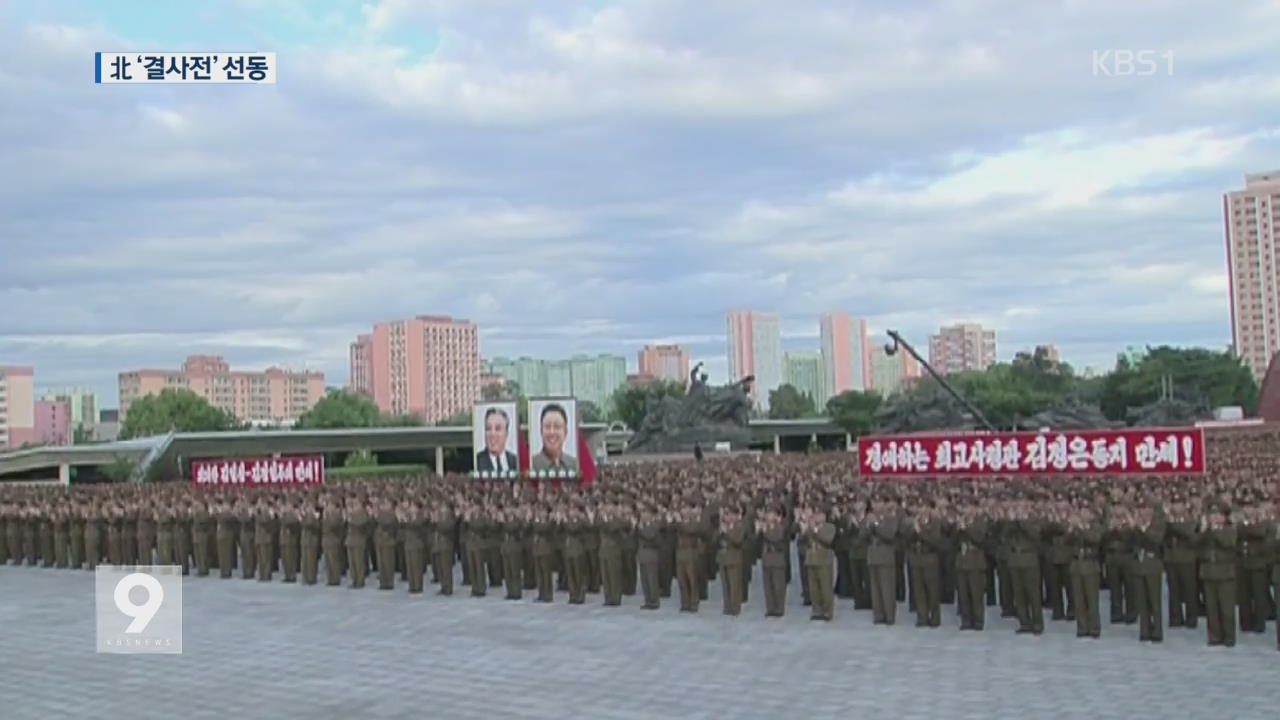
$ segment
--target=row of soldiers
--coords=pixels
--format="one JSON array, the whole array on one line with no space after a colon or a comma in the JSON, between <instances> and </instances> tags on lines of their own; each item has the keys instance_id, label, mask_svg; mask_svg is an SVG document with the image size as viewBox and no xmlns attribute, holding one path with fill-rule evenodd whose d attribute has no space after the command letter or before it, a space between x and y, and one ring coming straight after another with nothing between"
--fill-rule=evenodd
<instances>
[{"instance_id":1,"label":"row of soldiers","mask_svg":"<svg viewBox=\"0 0 1280 720\"><path fill-rule=\"evenodd\" d=\"M558 589L576 604L600 590L609 606L640 589L646 609L657 609L675 584L682 611L695 612L707 597L708 583L719 577L725 614L739 614L759 564L767 617L784 614L788 585L797 574L802 598L816 621L833 619L836 597L851 599L855 609L869 609L876 624L894 624L899 601L908 600L919 626L939 627L942 605L955 602L961 629L983 630L987 605L1017 619L1019 633L1042 633L1046 607L1055 619L1074 620L1080 637L1100 636L1099 590L1109 586L1112 623L1138 623L1140 640L1163 640L1163 586L1168 581L1168 625L1191 627L1204 615L1211 645L1234 645L1237 608L1241 629L1261 633L1276 611L1270 585L1279 584L1276 489L1240 473L1202 477L928 482L850 482L842 472L845 456L614 467L596 486L535 486L451 478L285 489L210 490L179 483L63 489L6 489L0 492L0 559L61 567L93 567L98 564L179 564L189 572L270 580L281 571L286 582L318 583L321 567L327 584L362 587L372 571L383 589L392 589L399 575L412 592L421 592L428 574L444 594L452 594L456 564L474 596L504 585L509 599L534 590L539 601L550 602Z\"/></svg>"}]
</instances>

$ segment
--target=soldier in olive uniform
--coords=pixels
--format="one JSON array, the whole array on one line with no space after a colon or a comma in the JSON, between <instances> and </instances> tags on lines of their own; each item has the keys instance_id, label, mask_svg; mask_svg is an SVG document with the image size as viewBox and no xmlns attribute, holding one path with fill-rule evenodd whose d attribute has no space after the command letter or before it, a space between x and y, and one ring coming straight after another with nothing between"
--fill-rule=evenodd
<instances>
[{"instance_id":1,"label":"soldier in olive uniform","mask_svg":"<svg viewBox=\"0 0 1280 720\"><path fill-rule=\"evenodd\" d=\"M554 586L552 576L555 563L556 539L556 525L549 510L544 508L538 511L532 527L532 547L534 559L536 585L538 590L537 601L548 603L553 601Z\"/></svg>"},{"instance_id":2,"label":"soldier in olive uniform","mask_svg":"<svg viewBox=\"0 0 1280 720\"><path fill-rule=\"evenodd\" d=\"M175 505L174 532L174 548L176 564L180 565L184 576L189 575L193 557L192 522L192 510L190 498L179 500Z\"/></svg>"},{"instance_id":3,"label":"soldier in olive uniform","mask_svg":"<svg viewBox=\"0 0 1280 720\"><path fill-rule=\"evenodd\" d=\"M390 499L384 499L377 511L375 537L379 583L380 590L390 590L394 588L396 561L396 544L399 533L399 522L395 508Z\"/></svg>"},{"instance_id":4,"label":"soldier in olive uniform","mask_svg":"<svg viewBox=\"0 0 1280 720\"><path fill-rule=\"evenodd\" d=\"M834 618L833 547L836 531L834 525L828 522L825 513L819 510L806 513L805 537L808 548L806 556L807 575L810 587L809 595L812 605L811 620L819 620L830 621Z\"/></svg>"},{"instance_id":5,"label":"soldier in olive uniform","mask_svg":"<svg viewBox=\"0 0 1280 720\"><path fill-rule=\"evenodd\" d=\"M1236 568L1237 530L1231 522L1229 506L1223 504L1211 509L1209 517L1202 521L1201 534L1202 560L1200 566L1200 575L1205 584L1206 616L1208 627L1208 645L1233 647L1236 640Z\"/></svg>"},{"instance_id":6,"label":"soldier in olive uniform","mask_svg":"<svg viewBox=\"0 0 1280 720\"><path fill-rule=\"evenodd\" d=\"M136 501L125 502L121 527L121 539L122 563L126 565L135 565L140 563L137 533L139 516L141 509Z\"/></svg>"},{"instance_id":7,"label":"soldier in olive uniform","mask_svg":"<svg viewBox=\"0 0 1280 720\"><path fill-rule=\"evenodd\" d=\"M8 549L9 545L8 534L8 528L10 524L10 505L4 502L0 502L0 565L8 564L10 559Z\"/></svg>"},{"instance_id":8,"label":"soldier in olive uniform","mask_svg":"<svg viewBox=\"0 0 1280 720\"><path fill-rule=\"evenodd\" d=\"M1163 608L1162 585L1163 567L1161 552L1164 543L1165 525L1163 516L1143 518L1132 534L1134 558L1132 567L1133 585L1135 592L1135 603L1139 615L1140 641L1163 642Z\"/></svg>"},{"instance_id":9,"label":"soldier in olive uniform","mask_svg":"<svg viewBox=\"0 0 1280 720\"><path fill-rule=\"evenodd\" d=\"M638 544L637 559L639 566L641 588L645 599L641 609L655 610L660 608L660 584L659 575L661 563L660 556L662 552L662 527L653 508L645 507L641 513L636 535Z\"/></svg>"},{"instance_id":10,"label":"soldier in olive uniform","mask_svg":"<svg viewBox=\"0 0 1280 720\"><path fill-rule=\"evenodd\" d=\"M1180 627L1195 628L1200 614L1199 597L1196 574L1196 557L1195 553L1196 533L1195 522L1187 516L1187 509L1181 497L1176 495L1170 507L1171 516L1167 522L1163 557L1167 578L1169 604L1168 627Z\"/></svg>"},{"instance_id":11,"label":"soldier in olive uniform","mask_svg":"<svg viewBox=\"0 0 1280 720\"><path fill-rule=\"evenodd\" d=\"M52 528L54 567L65 569L70 565L69 557L70 550L69 535L69 516L63 508L54 508L51 513L52 519L51 524ZM60 499L65 502L65 498Z\"/></svg>"},{"instance_id":12,"label":"soldier in olive uniform","mask_svg":"<svg viewBox=\"0 0 1280 720\"><path fill-rule=\"evenodd\" d=\"M1108 523L1109 531L1106 540L1106 572L1110 604L1110 622L1128 624L1136 621L1137 611L1133 596L1132 570L1133 554L1127 530Z\"/></svg>"},{"instance_id":13,"label":"soldier in olive uniform","mask_svg":"<svg viewBox=\"0 0 1280 720\"><path fill-rule=\"evenodd\" d=\"M168 501L161 500L155 511L156 552L157 564L162 565L174 565L174 510Z\"/></svg>"},{"instance_id":14,"label":"soldier in olive uniform","mask_svg":"<svg viewBox=\"0 0 1280 720\"><path fill-rule=\"evenodd\" d=\"M321 548L322 526L322 516L315 503L315 499L309 499L299 508L300 532L300 569L305 585L315 585L318 580L319 559Z\"/></svg>"},{"instance_id":15,"label":"soldier in olive uniform","mask_svg":"<svg viewBox=\"0 0 1280 720\"><path fill-rule=\"evenodd\" d=\"M604 594L604 606L620 606L623 590L623 573L625 537L630 529L628 519L623 516L620 507L610 505L605 507L598 524L599 552L598 562L600 576Z\"/></svg>"},{"instance_id":16,"label":"soldier in olive uniform","mask_svg":"<svg viewBox=\"0 0 1280 720\"><path fill-rule=\"evenodd\" d=\"M275 566L274 552L277 532L278 516L274 508L267 500L261 499L258 504L253 521L255 532L254 541L257 554L256 559L257 576L260 582L271 581Z\"/></svg>"},{"instance_id":17,"label":"soldier in olive uniform","mask_svg":"<svg viewBox=\"0 0 1280 720\"><path fill-rule=\"evenodd\" d=\"M941 557L945 550L942 526L933 508L927 508L916 518L906 536L915 608L917 616L916 627L939 627L941 623L940 597L941 587Z\"/></svg>"},{"instance_id":18,"label":"soldier in olive uniform","mask_svg":"<svg viewBox=\"0 0 1280 720\"><path fill-rule=\"evenodd\" d=\"M786 575L786 559L790 551L790 531L785 525L783 509L775 508L761 517L759 530L761 538L762 552L762 564L766 610L766 617L780 617L784 616L787 586Z\"/></svg>"},{"instance_id":19,"label":"soldier in olive uniform","mask_svg":"<svg viewBox=\"0 0 1280 720\"><path fill-rule=\"evenodd\" d=\"M102 557L101 546L103 538L104 513L105 503L100 500L94 500L82 508L84 541L84 551L85 566L86 570L95 571Z\"/></svg>"},{"instance_id":20,"label":"soldier in olive uniform","mask_svg":"<svg viewBox=\"0 0 1280 720\"><path fill-rule=\"evenodd\" d=\"M470 508L464 513L466 565L469 569L466 575L470 578L471 596L480 597L487 595L487 578L485 566L488 554L487 546L489 533L488 526L490 521L482 507L476 506Z\"/></svg>"},{"instance_id":21,"label":"soldier in olive uniform","mask_svg":"<svg viewBox=\"0 0 1280 720\"><path fill-rule=\"evenodd\" d=\"M583 539L585 525L589 518L585 517L581 510L575 508L570 510L562 529L564 539L563 554L564 569L567 583L570 604L583 604L585 600L587 575L586 548Z\"/></svg>"},{"instance_id":22,"label":"soldier in olive uniform","mask_svg":"<svg viewBox=\"0 0 1280 720\"><path fill-rule=\"evenodd\" d=\"M236 545L239 532L237 512L228 500L224 499L218 503L215 515L216 521L217 560L220 577L224 579L232 577L236 554Z\"/></svg>"},{"instance_id":23,"label":"soldier in olive uniform","mask_svg":"<svg viewBox=\"0 0 1280 720\"><path fill-rule=\"evenodd\" d=\"M894 508L888 504L880 504L873 509L873 515L868 521L870 532L870 542L867 558L870 576L873 623L878 624L894 625L896 618L896 545L898 541L900 520Z\"/></svg>"},{"instance_id":24,"label":"soldier in olive uniform","mask_svg":"<svg viewBox=\"0 0 1280 720\"><path fill-rule=\"evenodd\" d=\"M427 544L427 526L425 513L420 504L406 499L401 502L397 515L399 524L400 540L404 552L405 572L409 593L418 594L423 592Z\"/></svg>"},{"instance_id":25,"label":"soldier in olive uniform","mask_svg":"<svg viewBox=\"0 0 1280 720\"><path fill-rule=\"evenodd\" d=\"M256 573L256 548L255 517L253 509L245 498L238 500L236 517L239 533L238 542L240 555L241 573L242 579L252 579Z\"/></svg>"},{"instance_id":26,"label":"soldier in olive uniform","mask_svg":"<svg viewBox=\"0 0 1280 720\"><path fill-rule=\"evenodd\" d=\"M509 600L521 600L523 592L523 580L522 576L525 553L526 533L526 526L522 516L524 510L516 508L508 510L500 516L500 529L501 537L500 552L503 562L502 575L506 588L505 598Z\"/></svg>"},{"instance_id":27,"label":"soldier in olive uniform","mask_svg":"<svg viewBox=\"0 0 1280 720\"><path fill-rule=\"evenodd\" d=\"M439 594L448 596L453 594L454 569L453 565L455 554L454 540L456 527L456 521L451 507L446 504L437 508L432 518L432 534L430 543L433 561L434 574L440 585Z\"/></svg>"},{"instance_id":28,"label":"soldier in olive uniform","mask_svg":"<svg viewBox=\"0 0 1280 720\"><path fill-rule=\"evenodd\" d=\"M38 547L38 553L43 567L47 568L54 567L55 563L54 544L54 521L55 511L50 503L46 502L40 505L39 520L37 527Z\"/></svg>"},{"instance_id":29,"label":"soldier in olive uniform","mask_svg":"<svg viewBox=\"0 0 1280 720\"><path fill-rule=\"evenodd\" d=\"M1033 519L1024 509L1011 525L1008 540L1009 564L1013 577L1014 606L1019 620L1018 633L1042 634L1043 630L1043 611L1039 554L1036 545L1042 534L1040 521Z\"/></svg>"},{"instance_id":30,"label":"soldier in olive uniform","mask_svg":"<svg viewBox=\"0 0 1280 720\"><path fill-rule=\"evenodd\" d=\"M1071 594L1070 566L1072 561L1072 548L1069 534L1064 523L1058 521L1045 523L1046 561L1045 567L1048 577L1048 593L1052 620L1075 620L1075 610Z\"/></svg>"},{"instance_id":31,"label":"soldier in olive uniform","mask_svg":"<svg viewBox=\"0 0 1280 720\"><path fill-rule=\"evenodd\" d=\"M984 546L987 541L987 521L982 517L965 515L957 526L958 549L956 554L958 608L961 619L960 630L984 630L985 612L984 594L986 589L987 555Z\"/></svg>"},{"instance_id":32,"label":"soldier in olive uniform","mask_svg":"<svg viewBox=\"0 0 1280 720\"><path fill-rule=\"evenodd\" d=\"M680 514L679 523L677 527L677 552L676 556L677 574L681 599L681 612L696 612L701 599L702 573L703 567L702 563L707 529L703 519L702 511L693 505L687 505Z\"/></svg>"},{"instance_id":33,"label":"soldier in olive uniform","mask_svg":"<svg viewBox=\"0 0 1280 720\"><path fill-rule=\"evenodd\" d=\"M1260 633L1265 632L1265 624L1271 609L1270 587L1271 545L1272 525L1261 518L1252 502L1252 498L1248 498L1239 509L1238 537L1240 565L1237 580L1237 594L1240 616L1240 631Z\"/></svg>"},{"instance_id":34,"label":"soldier in olive uniform","mask_svg":"<svg viewBox=\"0 0 1280 720\"><path fill-rule=\"evenodd\" d=\"M293 500L286 498L283 502L279 516L279 545L281 550L282 562L283 582L290 583L295 583L300 563L298 544L300 539L302 519Z\"/></svg>"},{"instance_id":35,"label":"soldier in olive uniform","mask_svg":"<svg viewBox=\"0 0 1280 720\"><path fill-rule=\"evenodd\" d=\"M351 588L364 588L367 568L367 528L370 523L370 518L363 501L357 498L349 501L346 517L346 525L347 533L346 537L347 563L351 578Z\"/></svg>"},{"instance_id":36,"label":"soldier in olive uniform","mask_svg":"<svg viewBox=\"0 0 1280 720\"><path fill-rule=\"evenodd\" d=\"M586 593L591 594L600 593L603 580L600 561L600 528L598 523L593 520L583 524L580 536L584 549L584 583Z\"/></svg>"},{"instance_id":37,"label":"soldier in olive uniform","mask_svg":"<svg viewBox=\"0 0 1280 720\"><path fill-rule=\"evenodd\" d=\"M209 508L203 498L197 498L192 504L190 512L191 538L191 548L197 577L208 577L210 567L209 542L211 522L217 522L210 514Z\"/></svg>"},{"instance_id":38,"label":"soldier in olive uniform","mask_svg":"<svg viewBox=\"0 0 1280 720\"><path fill-rule=\"evenodd\" d=\"M136 516L136 560L139 564L148 565L154 562L156 539L158 528L158 521L161 511L159 501L153 500L145 503L139 509Z\"/></svg>"},{"instance_id":39,"label":"soldier in olive uniform","mask_svg":"<svg viewBox=\"0 0 1280 720\"><path fill-rule=\"evenodd\" d=\"M336 498L330 498L325 506L321 520L322 535L321 541L324 558L327 585L332 586L340 585L342 577L346 572L348 553L344 543L346 535L346 521L343 509Z\"/></svg>"},{"instance_id":40,"label":"soldier in olive uniform","mask_svg":"<svg viewBox=\"0 0 1280 720\"><path fill-rule=\"evenodd\" d=\"M1070 568L1072 587L1072 600L1075 611L1078 637L1100 638L1101 614L1098 602L1101 579L1101 567L1099 561L1100 550L1106 530L1102 523L1092 512L1077 511L1068 527L1068 535L1072 551L1072 562Z\"/></svg>"},{"instance_id":41,"label":"soldier in olive uniform","mask_svg":"<svg viewBox=\"0 0 1280 720\"><path fill-rule=\"evenodd\" d=\"M744 560L744 545L746 541L746 530L743 516L735 509L725 507L721 512L720 540L717 558L722 579L723 605L724 614L736 616L740 613L742 601L744 577L742 567Z\"/></svg>"},{"instance_id":42,"label":"soldier in olive uniform","mask_svg":"<svg viewBox=\"0 0 1280 720\"><path fill-rule=\"evenodd\" d=\"M125 510L119 505L111 502L106 511L106 531L107 557L109 565L121 565L124 561L124 546L123 533Z\"/></svg>"}]
</instances>

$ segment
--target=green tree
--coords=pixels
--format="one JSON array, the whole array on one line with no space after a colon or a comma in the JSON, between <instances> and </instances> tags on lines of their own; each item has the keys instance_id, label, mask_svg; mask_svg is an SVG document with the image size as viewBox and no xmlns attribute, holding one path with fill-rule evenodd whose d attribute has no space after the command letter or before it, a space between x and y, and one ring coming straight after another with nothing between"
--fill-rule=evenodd
<instances>
[{"instance_id":1,"label":"green tree","mask_svg":"<svg viewBox=\"0 0 1280 720\"><path fill-rule=\"evenodd\" d=\"M331 390L310 409L299 417L293 427L300 429L326 429L372 427L383 425L383 416L372 400L363 395L345 390Z\"/></svg>"},{"instance_id":2,"label":"green tree","mask_svg":"<svg viewBox=\"0 0 1280 720\"><path fill-rule=\"evenodd\" d=\"M379 425L386 427L416 427L425 425L424 419L421 414L411 413L399 413L397 414L385 414L380 416L378 420Z\"/></svg>"},{"instance_id":3,"label":"green tree","mask_svg":"<svg viewBox=\"0 0 1280 720\"><path fill-rule=\"evenodd\" d=\"M583 400L577 402L578 423L597 423L605 421L605 415L601 410L593 401Z\"/></svg>"},{"instance_id":4,"label":"green tree","mask_svg":"<svg viewBox=\"0 0 1280 720\"><path fill-rule=\"evenodd\" d=\"M522 400L524 396L521 388L518 382L511 380L505 380L504 383L488 385L482 389L482 400L486 402L507 401Z\"/></svg>"},{"instance_id":5,"label":"green tree","mask_svg":"<svg viewBox=\"0 0 1280 720\"><path fill-rule=\"evenodd\" d=\"M1170 399L1211 407L1239 405L1248 413L1256 412L1258 387L1250 372L1240 359L1229 352L1197 348L1160 347L1150 348L1139 362L1133 363L1123 356L1118 357L1115 369L1102 381L1101 396L1102 410L1112 420L1125 420L1130 409L1148 406L1164 398L1168 392Z\"/></svg>"},{"instance_id":6,"label":"green tree","mask_svg":"<svg viewBox=\"0 0 1280 720\"><path fill-rule=\"evenodd\" d=\"M460 410L436 423L437 426L470 426L472 423L472 409L468 409Z\"/></svg>"},{"instance_id":7,"label":"green tree","mask_svg":"<svg viewBox=\"0 0 1280 720\"><path fill-rule=\"evenodd\" d=\"M773 419L796 419L816 416L816 412L813 399L810 395L801 392L794 386L790 384L784 384L769 392L769 417Z\"/></svg>"},{"instance_id":8,"label":"green tree","mask_svg":"<svg viewBox=\"0 0 1280 720\"><path fill-rule=\"evenodd\" d=\"M182 432L202 432L240 429L244 426L232 414L213 406L203 397L187 389L166 388L157 394L144 396L131 404L120 431L120 439L126 439L163 434L171 431Z\"/></svg>"},{"instance_id":9,"label":"green tree","mask_svg":"<svg viewBox=\"0 0 1280 720\"><path fill-rule=\"evenodd\" d=\"M620 420L629 428L633 430L640 428L643 423L647 409L648 397L652 394L659 398L671 397L676 398L684 398L686 390L682 383L666 380L655 380L654 382L639 386L631 386L620 388L613 394L611 403L613 415L609 420Z\"/></svg>"},{"instance_id":10,"label":"green tree","mask_svg":"<svg viewBox=\"0 0 1280 720\"><path fill-rule=\"evenodd\" d=\"M117 483L124 483L130 481L137 468L137 463L125 456L117 455L110 464L101 467L101 472L110 482Z\"/></svg>"},{"instance_id":11,"label":"green tree","mask_svg":"<svg viewBox=\"0 0 1280 720\"><path fill-rule=\"evenodd\" d=\"M829 399L826 406L827 413L835 424L854 436L868 435L876 429L876 414L883 402L883 398L879 392L874 390L861 391L852 389Z\"/></svg>"},{"instance_id":12,"label":"green tree","mask_svg":"<svg viewBox=\"0 0 1280 720\"><path fill-rule=\"evenodd\" d=\"M377 466L378 462L374 453L368 449L356 449L347 455L344 461L344 467L370 467Z\"/></svg>"}]
</instances>

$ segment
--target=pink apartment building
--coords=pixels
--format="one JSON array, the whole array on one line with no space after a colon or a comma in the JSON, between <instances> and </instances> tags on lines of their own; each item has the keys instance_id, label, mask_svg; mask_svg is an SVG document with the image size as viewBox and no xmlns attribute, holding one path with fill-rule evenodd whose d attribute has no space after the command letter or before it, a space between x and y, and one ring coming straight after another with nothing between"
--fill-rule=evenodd
<instances>
[{"instance_id":1,"label":"pink apartment building","mask_svg":"<svg viewBox=\"0 0 1280 720\"><path fill-rule=\"evenodd\" d=\"M782 385L783 369L779 317L776 313L745 310L733 310L726 314L726 332L729 376L731 381L737 381L749 376L756 377L751 389L752 400L757 410L767 411L769 392Z\"/></svg>"},{"instance_id":2,"label":"pink apartment building","mask_svg":"<svg viewBox=\"0 0 1280 720\"><path fill-rule=\"evenodd\" d=\"M242 421L263 424L288 424L315 405L325 394L324 374L317 371L296 372L274 367L261 371L233 371L220 355L192 355L187 358L180 370L141 369L119 373L120 417L123 423L129 406L139 398L170 388L188 389L205 398L214 406L229 412Z\"/></svg>"},{"instance_id":3,"label":"pink apartment building","mask_svg":"<svg viewBox=\"0 0 1280 720\"><path fill-rule=\"evenodd\" d=\"M826 399L850 390L866 390L872 388L872 353L868 343L866 320L842 311L834 311L820 317L820 335L825 385L824 397L819 399L821 405Z\"/></svg>"},{"instance_id":4,"label":"pink apartment building","mask_svg":"<svg viewBox=\"0 0 1280 720\"><path fill-rule=\"evenodd\" d=\"M70 403L64 400L42 400L34 402L34 411L36 443L46 445L72 445L71 422L71 408Z\"/></svg>"},{"instance_id":5,"label":"pink apartment building","mask_svg":"<svg viewBox=\"0 0 1280 720\"><path fill-rule=\"evenodd\" d=\"M19 447L25 444L36 442L34 394L34 372L31 366L0 366L0 447Z\"/></svg>"},{"instance_id":6,"label":"pink apartment building","mask_svg":"<svg viewBox=\"0 0 1280 720\"><path fill-rule=\"evenodd\" d=\"M638 374L650 376L654 378L668 380L686 384L688 380L690 368L689 353L678 345L646 345L638 354Z\"/></svg>"},{"instance_id":7,"label":"pink apartment building","mask_svg":"<svg viewBox=\"0 0 1280 720\"><path fill-rule=\"evenodd\" d=\"M470 409L480 396L480 364L477 326L469 321L443 316L422 316L409 319L375 324L370 333L359 336L350 346L350 388L370 397L383 412L418 414L428 423L438 422L459 411Z\"/></svg>"},{"instance_id":8,"label":"pink apartment building","mask_svg":"<svg viewBox=\"0 0 1280 720\"><path fill-rule=\"evenodd\" d=\"M1260 383L1272 358L1280 348L1280 222L1280 170L1246 175L1244 189L1225 193L1223 205L1231 318L1234 350Z\"/></svg>"}]
</instances>

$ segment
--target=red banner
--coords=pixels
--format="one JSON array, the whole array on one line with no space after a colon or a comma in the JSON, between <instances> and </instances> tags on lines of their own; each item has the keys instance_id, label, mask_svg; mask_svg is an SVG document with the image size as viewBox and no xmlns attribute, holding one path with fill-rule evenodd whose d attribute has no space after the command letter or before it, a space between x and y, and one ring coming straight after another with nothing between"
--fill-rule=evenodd
<instances>
[{"instance_id":1,"label":"red banner","mask_svg":"<svg viewBox=\"0 0 1280 720\"><path fill-rule=\"evenodd\" d=\"M272 458L228 458L193 460L191 464L193 480L198 485L244 485L248 486L271 485L297 485L324 484L324 455L307 455Z\"/></svg>"},{"instance_id":2,"label":"red banner","mask_svg":"<svg viewBox=\"0 0 1280 720\"><path fill-rule=\"evenodd\" d=\"M988 433L957 432L948 434L873 436L858 438L860 474L864 477L939 476L1153 474L1197 474L1206 471L1204 432L1197 428L1144 428L1146 429Z\"/></svg>"}]
</instances>

